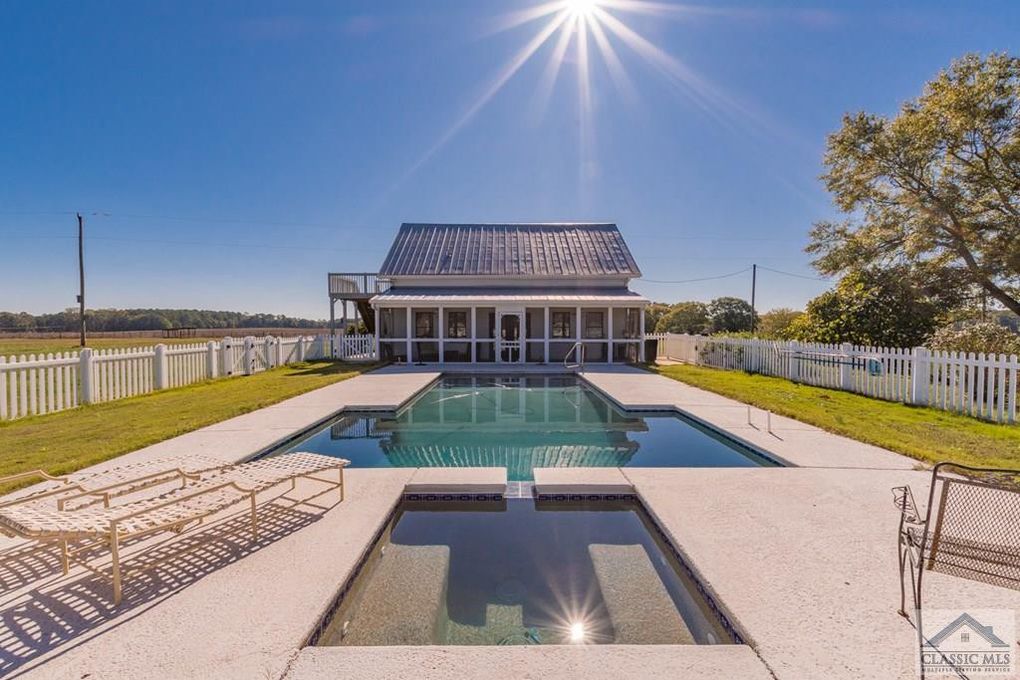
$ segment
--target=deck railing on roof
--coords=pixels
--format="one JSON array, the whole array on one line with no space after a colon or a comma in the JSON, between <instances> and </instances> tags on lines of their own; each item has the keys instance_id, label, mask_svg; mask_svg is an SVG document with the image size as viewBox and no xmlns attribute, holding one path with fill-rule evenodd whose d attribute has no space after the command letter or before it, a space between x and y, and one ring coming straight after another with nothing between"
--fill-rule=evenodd
<instances>
[{"instance_id":1,"label":"deck railing on roof","mask_svg":"<svg viewBox=\"0 0 1020 680\"><path fill-rule=\"evenodd\" d=\"M371 296L388 290L390 286L389 280L380 280L377 273L329 273L328 278L329 292L330 296Z\"/></svg>"}]
</instances>

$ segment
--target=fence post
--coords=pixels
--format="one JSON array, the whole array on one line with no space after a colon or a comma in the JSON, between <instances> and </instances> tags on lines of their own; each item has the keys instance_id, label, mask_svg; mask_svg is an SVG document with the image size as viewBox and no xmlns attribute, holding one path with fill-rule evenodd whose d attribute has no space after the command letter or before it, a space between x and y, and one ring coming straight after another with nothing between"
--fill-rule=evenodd
<instances>
[{"instance_id":1,"label":"fence post","mask_svg":"<svg viewBox=\"0 0 1020 680\"><path fill-rule=\"evenodd\" d=\"M298 337L298 341L296 347L296 362L303 362L305 359L305 347L306 337L302 335Z\"/></svg>"},{"instance_id":2,"label":"fence post","mask_svg":"<svg viewBox=\"0 0 1020 680\"><path fill-rule=\"evenodd\" d=\"M264 357L267 370L273 368L274 364L273 348L274 344L273 342L274 338L271 336L266 336L263 342L264 346Z\"/></svg>"},{"instance_id":3,"label":"fence post","mask_svg":"<svg viewBox=\"0 0 1020 680\"><path fill-rule=\"evenodd\" d=\"M80 397L80 401L85 404L94 403L95 397L92 348L83 348L79 354L79 376L81 392Z\"/></svg>"},{"instance_id":4,"label":"fence post","mask_svg":"<svg viewBox=\"0 0 1020 680\"><path fill-rule=\"evenodd\" d=\"M850 392L853 391L853 363L854 359L853 352L853 347L851 343L842 343L841 348L841 359L839 369L841 390Z\"/></svg>"},{"instance_id":5,"label":"fence post","mask_svg":"<svg viewBox=\"0 0 1020 680\"><path fill-rule=\"evenodd\" d=\"M788 379L794 382L798 382L800 377L799 341L790 341L787 346L788 350Z\"/></svg>"},{"instance_id":6,"label":"fence post","mask_svg":"<svg viewBox=\"0 0 1020 680\"><path fill-rule=\"evenodd\" d=\"M158 390L167 388L169 383L168 366L168 362L166 352L167 348L165 344L157 344L154 349L155 353L154 360L154 388Z\"/></svg>"},{"instance_id":7,"label":"fence post","mask_svg":"<svg viewBox=\"0 0 1020 680\"><path fill-rule=\"evenodd\" d=\"M234 339L229 336L225 336L220 343L220 374L225 377L233 375L234 364L233 363L233 349Z\"/></svg>"},{"instance_id":8,"label":"fence post","mask_svg":"<svg viewBox=\"0 0 1020 680\"><path fill-rule=\"evenodd\" d=\"M255 359L254 346L254 339L251 335L244 338L244 353L243 351L244 371L244 375L252 375L254 372L254 363Z\"/></svg>"},{"instance_id":9,"label":"fence post","mask_svg":"<svg viewBox=\"0 0 1020 680\"><path fill-rule=\"evenodd\" d=\"M930 372L929 363L930 351L924 347L916 347L912 350L911 363L911 388L910 403L914 405L927 405L929 394L929 376Z\"/></svg>"},{"instance_id":10,"label":"fence post","mask_svg":"<svg viewBox=\"0 0 1020 680\"><path fill-rule=\"evenodd\" d=\"M213 341L207 341L207 348L206 363L207 373L207 377L211 379L217 377L216 347L216 343Z\"/></svg>"}]
</instances>

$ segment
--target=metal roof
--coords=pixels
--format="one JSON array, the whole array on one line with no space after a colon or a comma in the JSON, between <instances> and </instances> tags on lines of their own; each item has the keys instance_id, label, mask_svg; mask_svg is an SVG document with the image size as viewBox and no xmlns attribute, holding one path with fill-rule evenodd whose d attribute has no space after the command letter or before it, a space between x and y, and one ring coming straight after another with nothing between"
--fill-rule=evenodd
<instances>
[{"instance_id":1,"label":"metal roof","mask_svg":"<svg viewBox=\"0 0 1020 680\"><path fill-rule=\"evenodd\" d=\"M598 289L558 288L541 287L537 288L464 287L456 288L395 287L372 298L371 304L436 304L455 305L511 303L584 304L622 304L641 305L649 303L648 299L628 289L610 287Z\"/></svg>"},{"instance_id":2,"label":"metal roof","mask_svg":"<svg viewBox=\"0 0 1020 680\"><path fill-rule=\"evenodd\" d=\"M639 277L640 271L616 225L609 223L585 224L579 223L549 224L436 224L404 223L401 227L380 270L380 276L449 276L548 277Z\"/></svg>"}]
</instances>

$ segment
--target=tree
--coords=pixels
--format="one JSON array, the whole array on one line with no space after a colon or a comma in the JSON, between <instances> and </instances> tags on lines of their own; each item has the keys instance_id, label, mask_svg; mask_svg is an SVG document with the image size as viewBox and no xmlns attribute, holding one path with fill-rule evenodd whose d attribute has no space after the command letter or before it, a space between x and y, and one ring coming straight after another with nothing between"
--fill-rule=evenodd
<instances>
[{"instance_id":1,"label":"tree","mask_svg":"<svg viewBox=\"0 0 1020 680\"><path fill-rule=\"evenodd\" d=\"M747 301L733 297L721 297L713 300L709 303L707 309L710 322L711 332L738 332L751 330L757 318L751 306Z\"/></svg>"},{"instance_id":2,"label":"tree","mask_svg":"<svg viewBox=\"0 0 1020 680\"><path fill-rule=\"evenodd\" d=\"M790 327L797 318L801 316L804 312L786 308L776 308L761 315L756 328L756 335L765 338L781 340L791 340Z\"/></svg>"},{"instance_id":3,"label":"tree","mask_svg":"<svg viewBox=\"0 0 1020 680\"><path fill-rule=\"evenodd\" d=\"M707 332L710 327L707 306L703 303L694 301L677 303L664 315L660 319L654 328L657 333L667 332L674 333L701 334Z\"/></svg>"},{"instance_id":4,"label":"tree","mask_svg":"<svg viewBox=\"0 0 1020 680\"><path fill-rule=\"evenodd\" d=\"M824 183L847 218L840 222L822 222L815 225L807 251L816 255L815 266L827 275L873 266L905 265L918 285L933 286L938 294L954 292L960 284L981 290L1015 313L1020 312L1020 58L996 53L985 58L972 54L957 60L926 85L920 97L906 103L894 118L861 112L844 116L841 129L828 138Z\"/></svg>"},{"instance_id":5,"label":"tree","mask_svg":"<svg viewBox=\"0 0 1020 680\"><path fill-rule=\"evenodd\" d=\"M856 271L844 276L834 289L827 291L809 302L805 313L792 323L789 331L795 339L813 342L834 343L850 343L858 345L894 347L911 347L923 344L938 324L939 306L911 283L899 270L882 270L872 269Z\"/></svg>"},{"instance_id":6,"label":"tree","mask_svg":"<svg viewBox=\"0 0 1020 680\"><path fill-rule=\"evenodd\" d=\"M664 303L654 302L645 307L645 327L648 332L665 332L658 330L659 320L670 311L671 305Z\"/></svg>"}]
</instances>

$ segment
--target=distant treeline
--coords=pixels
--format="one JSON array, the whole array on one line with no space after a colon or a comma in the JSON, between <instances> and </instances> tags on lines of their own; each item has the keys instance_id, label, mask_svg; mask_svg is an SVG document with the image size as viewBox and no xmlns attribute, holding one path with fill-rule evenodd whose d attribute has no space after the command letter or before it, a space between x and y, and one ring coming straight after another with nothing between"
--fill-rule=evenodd
<instances>
[{"instance_id":1,"label":"distant treeline","mask_svg":"<svg viewBox=\"0 0 1020 680\"><path fill-rule=\"evenodd\" d=\"M88 329L99 332L158 330L183 327L208 329L253 328L320 328L326 325L325 321L296 318L271 314L250 314L238 312L183 309L97 309L86 311L86 321ZM24 313L0 312L0 331L75 331L78 327L79 319L77 310L69 309L59 313L35 315Z\"/></svg>"}]
</instances>

